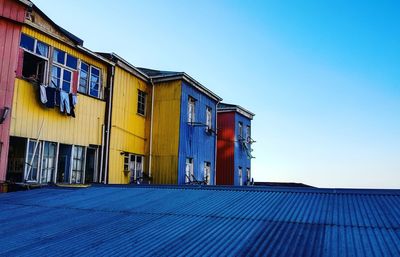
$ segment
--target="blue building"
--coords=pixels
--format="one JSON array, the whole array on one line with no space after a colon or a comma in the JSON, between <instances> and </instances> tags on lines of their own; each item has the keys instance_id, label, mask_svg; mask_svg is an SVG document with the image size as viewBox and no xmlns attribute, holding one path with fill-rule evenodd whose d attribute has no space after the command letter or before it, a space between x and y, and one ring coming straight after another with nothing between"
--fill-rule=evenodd
<instances>
[{"instance_id":1,"label":"blue building","mask_svg":"<svg viewBox=\"0 0 400 257\"><path fill-rule=\"evenodd\" d=\"M184 72L178 72L162 71L140 68L140 70L148 75L153 89L152 102L153 106L150 149L150 162L149 173L154 183L159 184L193 184L200 183L214 185L215 181L216 145L216 115L217 105L222 99Z\"/></svg>"},{"instance_id":2,"label":"blue building","mask_svg":"<svg viewBox=\"0 0 400 257\"><path fill-rule=\"evenodd\" d=\"M218 129L217 168L217 172L216 181L218 185L233 185L242 186L250 183L251 179L251 159L253 158L251 145L255 142L251 137L251 121L255 114L238 105L219 103L217 110Z\"/></svg>"}]
</instances>

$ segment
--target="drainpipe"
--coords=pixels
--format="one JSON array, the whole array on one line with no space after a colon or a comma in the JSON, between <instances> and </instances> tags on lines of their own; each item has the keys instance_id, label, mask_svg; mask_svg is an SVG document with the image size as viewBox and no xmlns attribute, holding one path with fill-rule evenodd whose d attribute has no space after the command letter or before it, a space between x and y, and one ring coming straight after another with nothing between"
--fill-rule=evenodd
<instances>
[{"instance_id":1,"label":"drainpipe","mask_svg":"<svg viewBox=\"0 0 400 257\"><path fill-rule=\"evenodd\" d=\"M104 158L104 148L105 132L105 126L106 125L102 124L102 135L101 144L101 148L100 165L101 163L100 167L99 178L97 180L98 183L101 183L102 181L103 168Z\"/></svg>"},{"instance_id":2,"label":"drainpipe","mask_svg":"<svg viewBox=\"0 0 400 257\"><path fill-rule=\"evenodd\" d=\"M152 85L152 96L151 109L151 113L150 130L150 136L149 159L149 176L151 179L152 167L152 151L153 145L152 141L153 137L153 122L154 104L155 86L151 77L150 80L150 81Z\"/></svg>"},{"instance_id":3,"label":"drainpipe","mask_svg":"<svg viewBox=\"0 0 400 257\"><path fill-rule=\"evenodd\" d=\"M113 84L115 68L114 66L111 66L110 83L109 82L110 87L108 112L106 133L106 143L105 162L105 166L104 170L105 174L104 179L104 184L108 184L108 173L109 169L108 164L109 159L110 143L111 118L111 114L113 98Z\"/></svg>"},{"instance_id":4,"label":"drainpipe","mask_svg":"<svg viewBox=\"0 0 400 257\"><path fill-rule=\"evenodd\" d=\"M217 114L219 112L217 111L220 100L218 100L216 105L215 116L215 151L214 168L214 185L217 185L216 181L217 171L217 146L218 128Z\"/></svg>"}]
</instances>

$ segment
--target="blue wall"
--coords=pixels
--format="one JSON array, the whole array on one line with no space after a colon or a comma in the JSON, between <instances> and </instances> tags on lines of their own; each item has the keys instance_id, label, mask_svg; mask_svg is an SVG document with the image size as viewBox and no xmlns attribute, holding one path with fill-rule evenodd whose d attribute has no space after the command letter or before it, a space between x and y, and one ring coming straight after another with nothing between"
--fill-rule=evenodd
<instances>
[{"instance_id":1,"label":"blue wall","mask_svg":"<svg viewBox=\"0 0 400 257\"><path fill-rule=\"evenodd\" d=\"M212 129L216 131L215 127L216 123L216 106L217 102L199 91L186 82L182 82L181 106L180 127L179 157L178 166L178 184L185 184L185 172L186 158L188 157L193 158L194 170L194 176L199 180L203 180L204 172L204 162L211 162L211 169L210 174L211 184L215 184L214 178L215 176L215 161L216 141L216 137L215 133L207 134L205 126L192 126L187 123L187 118L188 100L189 96L193 97L196 101L195 106L195 121L197 122L206 123L206 106L212 108Z\"/></svg>"},{"instance_id":2,"label":"blue wall","mask_svg":"<svg viewBox=\"0 0 400 257\"><path fill-rule=\"evenodd\" d=\"M242 166L242 181L244 186L247 180L247 176L246 169L249 168L251 172L251 160L246 152L246 149L243 148L242 144L239 140L239 122L243 122L243 137L247 138L246 131L246 127L251 125L251 120L240 114L236 112L235 115L235 138L234 161L234 185L240 185L239 181L239 177L238 168ZM251 131L251 126L250 128Z\"/></svg>"}]
</instances>

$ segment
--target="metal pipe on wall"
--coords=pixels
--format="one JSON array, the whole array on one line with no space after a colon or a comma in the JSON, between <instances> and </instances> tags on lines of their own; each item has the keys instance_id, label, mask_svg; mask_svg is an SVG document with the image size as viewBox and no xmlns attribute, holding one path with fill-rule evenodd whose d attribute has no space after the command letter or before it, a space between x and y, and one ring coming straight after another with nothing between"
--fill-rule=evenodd
<instances>
[{"instance_id":1,"label":"metal pipe on wall","mask_svg":"<svg viewBox=\"0 0 400 257\"><path fill-rule=\"evenodd\" d=\"M151 112L150 130L150 139L149 156L149 176L151 179L152 167L152 151L153 127L153 114L154 106L155 86L153 82L152 78L150 78L150 81L152 85L152 95Z\"/></svg>"}]
</instances>

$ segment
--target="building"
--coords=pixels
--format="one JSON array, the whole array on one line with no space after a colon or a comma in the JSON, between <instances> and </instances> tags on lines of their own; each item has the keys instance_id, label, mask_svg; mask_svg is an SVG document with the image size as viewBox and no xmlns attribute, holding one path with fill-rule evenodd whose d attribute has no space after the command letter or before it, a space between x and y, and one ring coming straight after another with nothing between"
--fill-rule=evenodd
<instances>
[{"instance_id":1,"label":"building","mask_svg":"<svg viewBox=\"0 0 400 257\"><path fill-rule=\"evenodd\" d=\"M216 185L233 185L242 186L250 183L251 179L251 159L253 158L252 151L252 145L255 141L251 137L251 121L255 115L249 111L238 105L220 103L217 110L218 134L217 163L217 174Z\"/></svg>"},{"instance_id":2,"label":"building","mask_svg":"<svg viewBox=\"0 0 400 257\"><path fill-rule=\"evenodd\" d=\"M149 76L153 89L153 97L152 136L150 142L150 174L155 184L191 184L196 183L215 184L216 136L216 107L221 98L185 73L181 72L162 71L140 68L139 69Z\"/></svg>"},{"instance_id":3,"label":"building","mask_svg":"<svg viewBox=\"0 0 400 257\"><path fill-rule=\"evenodd\" d=\"M18 29L14 30L12 39L8 43L12 49L10 58L8 81L8 87L13 80L14 89L6 91L14 97L7 122L10 122L7 180L14 182L47 183L84 183L103 182L107 174L102 170L104 159L107 124L106 105L108 94L107 70L109 66L114 64L105 58L83 47L83 41L56 24L31 2L27 1L13 1L14 5L18 5L22 2L24 7L23 18L18 21Z\"/></svg>"},{"instance_id":4,"label":"building","mask_svg":"<svg viewBox=\"0 0 400 257\"><path fill-rule=\"evenodd\" d=\"M10 130L12 101L14 92L15 74L17 67L20 34L23 23L25 19L25 10L30 4L24 1L2 0L0 7L0 78L0 188L2 183L2 182L6 180L6 175L9 144L9 134Z\"/></svg>"},{"instance_id":5,"label":"building","mask_svg":"<svg viewBox=\"0 0 400 257\"><path fill-rule=\"evenodd\" d=\"M142 183L149 179L149 160L151 109L152 89L147 75L132 65L121 57L114 53L99 53L104 57L115 63L115 66L110 66L109 74L111 74L111 100L108 106L110 107L110 145L108 149L108 164L106 168L108 171L108 183L113 184Z\"/></svg>"},{"instance_id":6,"label":"building","mask_svg":"<svg viewBox=\"0 0 400 257\"><path fill-rule=\"evenodd\" d=\"M334 189L258 187L158 186L127 186L94 186L83 189L57 189L47 188L0 195L1 231L5 236L0 237L0 256L6 256L207 256L376 256L400 256L400 190Z\"/></svg>"}]
</instances>

